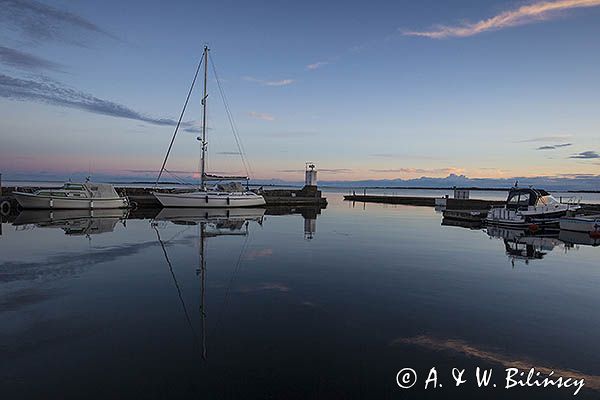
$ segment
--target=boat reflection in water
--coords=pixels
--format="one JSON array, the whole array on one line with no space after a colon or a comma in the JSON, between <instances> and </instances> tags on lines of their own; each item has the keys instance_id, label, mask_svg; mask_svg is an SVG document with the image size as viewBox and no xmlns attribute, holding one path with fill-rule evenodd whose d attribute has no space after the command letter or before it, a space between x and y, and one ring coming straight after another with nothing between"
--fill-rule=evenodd
<instances>
[{"instance_id":1,"label":"boat reflection in water","mask_svg":"<svg viewBox=\"0 0 600 400\"><path fill-rule=\"evenodd\" d=\"M121 222L124 226L129 212L127 209L98 209L94 210L24 210L13 220L13 225L21 229L50 228L64 229L65 235L74 236L86 236L95 235L103 233L113 232L117 224Z\"/></svg>"},{"instance_id":2,"label":"boat reflection in water","mask_svg":"<svg viewBox=\"0 0 600 400\"><path fill-rule=\"evenodd\" d=\"M523 261L526 265L532 260L536 260L543 259L545 255L556 247L563 247L566 249L565 243L558 238L559 231L550 232L546 234L533 234L527 230L523 230L504 228L497 226L488 226L485 231L490 237L502 239L504 243L506 253L514 267L515 261Z\"/></svg>"},{"instance_id":3,"label":"boat reflection in water","mask_svg":"<svg viewBox=\"0 0 600 400\"><path fill-rule=\"evenodd\" d=\"M580 246L600 246L600 238L595 238L586 233L562 230L546 231L540 234L534 234L527 230L522 230L498 227L499 226L487 226L486 231L489 237L503 239L507 256L508 255L513 265L518 261L523 261L526 265L532 260L541 260L550 252L558 248L562 249L565 252L577 249Z\"/></svg>"},{"instance_id":4,"label":"boat reflection in water","mask_svg":"<svg viewBox=\"0 0 600 400\"><path fill-rule=\"evenodd\" d=\"M201 327L201 352L203 360L207 358L206 334L206 320L207 312L205 304L206 290L206 264L205 243L207 239L219 236L248 236L248 227L252 221L262 225L265 208L241 208L231 209L209 208L205 209L195 208L163 208L154 219L152 226L155 231L166 261L178 292L180 301L188 323L192 332L194 332L190 317L168 254L165 244L160 235L160 223L166 221L177 225L192 226L197 225L199 229L199 267L196 272L200 277L200 285L201 297L200 301ZM240 254L238 264L242 259Z\"/></svg>"}]
</instances>

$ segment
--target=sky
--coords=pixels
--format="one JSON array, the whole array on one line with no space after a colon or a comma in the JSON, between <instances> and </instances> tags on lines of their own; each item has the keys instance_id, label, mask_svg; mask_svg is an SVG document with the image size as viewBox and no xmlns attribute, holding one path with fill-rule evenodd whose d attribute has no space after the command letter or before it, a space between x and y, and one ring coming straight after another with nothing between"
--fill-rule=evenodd
<instances>
[{"instance_id":1,"label":"sky","mask_svg":"<svg viewBox=\"0 0 600 400\"><path fill-rule=\"evenodd\" d=\"M159 170L204 47L207 43L249 163L251 177L263 179L301 180L305 162L315 162L322 180L406 179L461 174L476 178L505 178L517 176L600 175L600 0L496 1L487 0L353 1L147 1L0 0L0 171L6 179L56 177L64 180L81 171L108 176L154 177ZM208 123L209 170L220 173L245 173L212 68L209 72ZM189 175L198 170L201 85L196 85L166 167L174 175Z\"/></svg>"}]
</instances>

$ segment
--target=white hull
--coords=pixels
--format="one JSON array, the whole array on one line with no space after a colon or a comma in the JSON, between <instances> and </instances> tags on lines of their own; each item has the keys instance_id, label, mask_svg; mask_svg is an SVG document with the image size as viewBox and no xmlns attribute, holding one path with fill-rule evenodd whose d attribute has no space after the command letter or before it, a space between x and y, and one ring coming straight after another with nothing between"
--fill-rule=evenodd
<instances>
[{"instance_id":1,"label":"white hull","mask_svg":"<svg viewBox=\"0 0 600 400\"><path fill-rule=\"evenodd\" d=\"M559 218L565 215L568 211L567 206L560 209L529 211L520 211L510 210L506 208L493 208L489 211L485 220L487 224L508 227L523 227L531 224L544 225L557 225Z\"/></svg>"},{"instance_id":2,"label":"white hull","mask_svg":"<svg viewBox=\"0 0 600 400\"><path fill-rule=\"evenodd\" d=\"M240 208L236 209L210 208L205 209L201 208L163 208L154 219L157 221L163 220L172 221L184 221L203 222L223 220L260 220L264 216L265 208Z\"/></svg>"},{"instance_id":3,"label":"white hull","mask_svg":"<svg viewBox=\"0 0 600 400\"><path fill-rule=\"evenodd\" d=\"M126 208L130 206L127 198L123 197L105 199L103 198L66 198L47 196L40 196L35 194L14 192L13 194L20 206L25 209L109 209Z\"/></svg>"},{"instance_id":4,"label":"white hull","mask_svg":"<svg viewBox=\"0 0 600 400\"><path fill-rule=\"evenodd\" d=\"M584 232L588 233L593 232L600 232L600 215L593 215L595 216L568 217L564 217L560 219L560 229L578 232Z\"/></svg>"},{"instance_id":5,"label":"white hull","mask_svg":"<svg viewBox=\"0 0 600 400\"><path fill-rule=\"evenodd\" d=\"M163 207L200 208L226 208L249 207L259 207L266 204L262 196L250 192L228 193L199 191L198 192L180 193L163 193L153 192L154 195Z\"/></svg>"}]
</instances>

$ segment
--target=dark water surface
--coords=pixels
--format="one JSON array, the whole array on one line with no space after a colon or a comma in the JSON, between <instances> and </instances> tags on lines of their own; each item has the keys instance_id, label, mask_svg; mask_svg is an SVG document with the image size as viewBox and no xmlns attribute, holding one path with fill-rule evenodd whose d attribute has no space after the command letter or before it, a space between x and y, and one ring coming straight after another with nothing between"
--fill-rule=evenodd
<instances>
[{"instance_id":1,"label":"dark water surface","mask_svg":"<svg viewBox=\"0 0 600 400\"><path fill-rule=\"evenodd\" d=\"M127 219L125 225L115 217L56 221L61 216L26 215L3 225L0 241L0 383L2 398L89 398L332 399L363 398L573 398L574 388L504 388L505 368L514 367L526 372L533 366L544 373L585 379L585 387L575 398L600 398L600 248L588 236L558 235L530 238L514 232L441 226L441 215L426 207L361 205L342 202L340 194L327 193L331 205L318 216L314 213L237 217L159 214L155 219ZM396 374L405 367L416 370L419 381L410 389L402 390L396 383ZM489 388L476 388L475 367L494 370ZM430 368L435 367L442 387L423 389ZM466 383L455 389L451 368L465 369Z\"/></svg>"}]
</instances>

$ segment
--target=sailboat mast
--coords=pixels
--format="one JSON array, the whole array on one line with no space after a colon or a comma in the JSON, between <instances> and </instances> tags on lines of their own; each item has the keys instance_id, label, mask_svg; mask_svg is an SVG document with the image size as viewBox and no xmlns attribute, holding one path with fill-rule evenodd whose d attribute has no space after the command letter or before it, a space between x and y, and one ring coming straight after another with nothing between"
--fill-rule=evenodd
<instances>
[{"instance_id":1,"label":"sailboat mast","mask_svg":"<svg viewBox=\"0 0 600 400\"><path fill-rule=\"evenodd\" d=\"M204 87L202 100L203 112L202 132L201 151L201 174L200 189L203 190L205 189L205 164L206 142L206 116L207 90L208 59L208 54L209 50L208 46L204 46Z\"/></svg>"}]
</instances>

